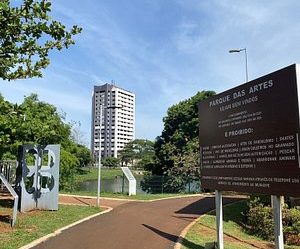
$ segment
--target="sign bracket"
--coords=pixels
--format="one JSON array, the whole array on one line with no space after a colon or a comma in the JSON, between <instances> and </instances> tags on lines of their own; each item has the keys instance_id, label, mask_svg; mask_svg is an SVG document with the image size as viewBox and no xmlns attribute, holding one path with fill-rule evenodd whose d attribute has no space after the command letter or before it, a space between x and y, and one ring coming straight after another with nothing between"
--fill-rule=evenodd
<instances>
[{"instance_id":1,"label":"sign bracket","mask_svg":"<svg viewBox=\"0 0 300 249\"><path fill-rule=\"evenodd\" d=\"M274 226L275 244L275 248L278 249L284 249L283 231L282 216L282 204L283 196L272 195L271 197L273 209L274 221Z\"/></svg>"},{"instance_id":2,"label":"sign bracket","mask_svg":"<svg viewBox=\"0 0 300 249\"><path fill-rule=\"evenodd\" d=\"M216 216L217 234L217 239L218 249L224 249L223 229L223 213L222 196L222 191L218 190L215 190L215 194L216 210Z\"/></svg>"}]
</instances>

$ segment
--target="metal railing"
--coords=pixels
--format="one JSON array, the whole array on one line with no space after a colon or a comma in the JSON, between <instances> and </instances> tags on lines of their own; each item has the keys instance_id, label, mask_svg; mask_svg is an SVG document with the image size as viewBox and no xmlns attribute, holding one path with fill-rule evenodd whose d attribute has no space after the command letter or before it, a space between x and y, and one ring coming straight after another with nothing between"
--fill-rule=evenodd
<instances>
[{"instance_id":1,"label":"metal railing","mask_svg":"<svg viewBox=\"0 0 300 249\"><path fill-rule=\"evenodd\" d=\"M11 185L14 185L16 180L16 173L17 161L15 160L1 160L0 163L0 172Z\"/></svg>"},{"instance_id":2,"label":"metal railing","mask_svg":"<svg viewBox=\"0 0 300 249\"><path fill-rule=\"evenodd\" d=\"M12 228L15 225L17 217L17 210L19 197L13 188L13 186L15 183L15 178L17 162L12 160L8 160L10 161L0 161L0 191L4 191L5 188L9 191L12 196L14 200L13 211L12 215L11 224Z\"/></svg>"}]
</instances>

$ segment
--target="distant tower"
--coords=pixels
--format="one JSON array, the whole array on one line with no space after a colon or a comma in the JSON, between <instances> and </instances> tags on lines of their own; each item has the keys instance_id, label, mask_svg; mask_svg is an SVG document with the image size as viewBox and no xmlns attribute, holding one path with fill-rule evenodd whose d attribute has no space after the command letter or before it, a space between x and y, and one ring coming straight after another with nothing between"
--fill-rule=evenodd
<instances>
[{"instance_id":1,"label":"distant tower","mask_svg":"<svg viewBox=\"0 0 300 249\"><path fill-rule=\"evenodd\" d=\"M95 158L98 158L99 148L100 122L100 107L102 104L103 108L101 134L101 156L104 158L108 156L117 157L118 151L123 149L125 144L133 140L135 136L135 94L114 85L113 80L111 84L107 84L99 86L94 86L94 89L92 99L92 114L91 137L91 149ZM107 108L110 107L117 107L115 106L123 108Z\"/></svg>"}]
</instances>

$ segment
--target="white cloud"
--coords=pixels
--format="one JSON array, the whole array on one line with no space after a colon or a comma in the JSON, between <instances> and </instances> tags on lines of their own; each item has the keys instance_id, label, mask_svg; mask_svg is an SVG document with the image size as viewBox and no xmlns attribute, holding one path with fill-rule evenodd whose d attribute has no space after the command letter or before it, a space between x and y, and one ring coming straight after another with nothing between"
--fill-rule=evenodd
<instances>
[{"instance_id":1,"label":"white cloud","mask_svg":"<svg viewBox=\"0 0 300 249\"><path fill-rule=\"evenodd\" d=\"M45 73L45 78L0 85L0 91L13 100L20 99L26 94L37 92L42 99L58 106L68 113L69 118L76 120L84 119L82 127L89 135L89 117L91 109L91 93L94 84L102 84L113 80L120 86L136 93L137 105L137 134L150 138L161 134L162 120L169 106L193 95L199 90L211 90L222 91L235 86L245 81L244 54L229 54L228 49L246 47L248 52L250 80L254 78L292 63L299 61L300 53L297 49L300 37L300 17L298 13L300 2L295 0L256 1L222 0L203 1L193 0L160 1L130 2L131 12L124 11L120 17L115 10L120 6L110 1L98 1L88 0L81 4L74 4L74 0L53 2L53 13L69 26L77 24L83 27L83 32L76 37L76 45L67 51L51 55L52 63ZM163 4L168 4L171 10L177 11L166 27L167 32L160 32L160 26L151 26L154 20L143 20L141 17L156 18L161 26L167 25L164 17L169 14L157 15ZM145 3L144 14L137 16L141 11L137 6ZM148 29L156 31L147 36ZM130 20L130 25L123 24Z\"/></svg>"}]
</instances>

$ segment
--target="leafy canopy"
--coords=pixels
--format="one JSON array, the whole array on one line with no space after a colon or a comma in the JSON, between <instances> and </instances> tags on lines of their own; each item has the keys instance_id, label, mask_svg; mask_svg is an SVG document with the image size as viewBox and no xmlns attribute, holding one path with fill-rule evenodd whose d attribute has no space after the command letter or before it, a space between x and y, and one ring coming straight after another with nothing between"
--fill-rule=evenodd
<instances>
[{"instance_id":1,"label":"leafy canopy","mask_svg":"<svg viewBox=\"0 0 300 249\"><path fill-rule=\"evenodd\" d=\"M64 25L58 21L52 19L49 15L51 11L51 2L47 0L36 1L32 0L23 0L23 4L14 7L10 0L0 0L0 78L7 80L36 77L42 77L41 70L47 67L50 62L48 55L49 51L53 49L61 50L63 47L67 48L74 43L73 36L81 32L81 28L75 25L68 32Z\"/></svg>"},{"instance_id":2,"label":"leafy canopy","mask_svg":"<svg viewBox=\"0 0 300 249\"><path fill-rule=\"evenodd\" d=\"M198 177L199 173L198 164L199 152L198 130L199 130L198 107L199 101L203 100L215 94L213 91L201 91L194 96L170 107L167 112L167 116L163 118L164 126L161 136L157 137L154 147L157 162L152 170L153 174L164 174L170 176L169 185L175 189L180 189L190 177Z\"/></svg>"},{"instance_id":3,"label":"leafy canopy","mask_svg":"<svg viewBox=\"0 0 300 249\"><path fill-rule=\"evenodd\" d=\"M16 158L19 145L26 144L40 144L44 145L49 144L61 144L61 152L60 187L66 189L72 189L73 187L74 174L82 167L87 166L91 161L91 154L89 149L82 145L77 144L72 140L71 135L72 126L65 122L64 116L59 113L58 112L55 106L39 100L37 94L32 94L24 99L24 101L19 105L13 104L5 100L0 93L0 160L10 159L15 160Z\"/></svg>"},{"instance_id":4,"label":"leafy canopy","mask_svg":"<svg viewBox=\"0 0 300 249\"><path fill-rule=\"evenodd\" d=\"M153 160L154 154L154 146L153 148L154 143L152 141L144 139L136 139L126 144L123 149L119 152L119 157L121 161L122 165L127 165L129 164L137 166L141 168L145 168L147 163L152 163L154 159Z\"/></svg>"},{"instance_id":5,"label":"leafy canopy","mask_svg":"<svg viewBox=\"0 0 300 249\"><path fill-rule=\"evenodd\" d=\"M111 156L104 158L102 162L102 165L105 167L115 167L119 166L119 159Z\"/></svg>"}]
</instances>

